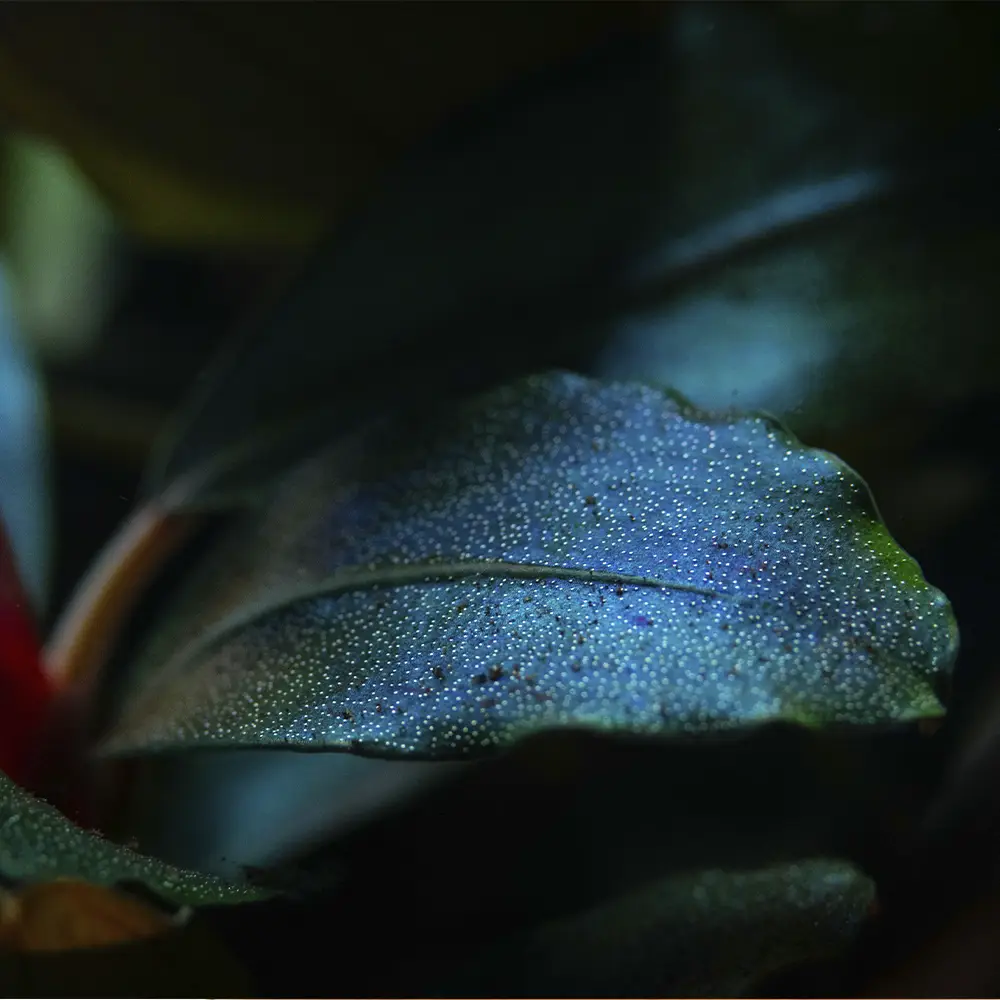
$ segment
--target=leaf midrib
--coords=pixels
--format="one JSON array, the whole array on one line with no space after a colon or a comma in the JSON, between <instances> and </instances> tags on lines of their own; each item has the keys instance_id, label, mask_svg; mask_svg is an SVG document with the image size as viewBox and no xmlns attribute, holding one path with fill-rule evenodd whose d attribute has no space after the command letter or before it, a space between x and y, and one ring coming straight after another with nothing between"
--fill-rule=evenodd
<instances>
[{"instance_id":1,"label":"leaf midrib","mask_svg":"<svg viewBox=\"0 0 1000 1000\"><path fill-rule=\"evenodd\" d=\"M278 612L302 601L352 591L463 579L471 577L536 580L561 580L671 590L709 598L745 602L747 598L685 582L608 571L530 563L516 563L499 560L448 560L450 561L371 565L341 570L334 574L298 587L283 589L280 599L259 601L224 617L183 647L164 665L163 676L165 680L174 676L201 651L246 628L267 614Z\"/></svg>"}]
</instances>

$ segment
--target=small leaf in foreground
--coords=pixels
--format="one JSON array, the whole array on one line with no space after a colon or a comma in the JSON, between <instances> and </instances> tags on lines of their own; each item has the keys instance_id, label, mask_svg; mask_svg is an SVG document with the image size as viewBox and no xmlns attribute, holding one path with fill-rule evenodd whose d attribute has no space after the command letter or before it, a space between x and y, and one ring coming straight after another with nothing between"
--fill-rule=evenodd
<instances>
[{"instance_id":1,"label":"small leaf in foreground","mask_svg":"<svg viewBox=\"0 0 1000 1000\"><path fill-rule=\"evenodd\" d=\"M80 880L100 886L112 886L121 882L140 882L166 901L191 906L249 901L260 894L248 888L228 883L214 877L180 870L151 858L140 855L75 826L52 806L22 790L4 775L0 775L0 874L7 883L34 883L66 878Z\"/></svg>"},{"instance_id":2,"label":"small leaf in foreground","mask_svg":"<svg viewBox=\"0 0 1000 1000\"><path fill-rule=\"evenodd\" d=\"M132 688L105 749L125 754L173 748L268 745L438 757L463 756L510 743L531 732L570 724L620 731L692 734L780 721L874 725L941 714L934 684L952 667L958 634L950 605L891 538L862 479L831 454L807 448L769 417L705 414L655 388L559 374L526 379L438 414L381 424L346 447L330 449L300 469L261 513L251 515L209 560L134 670Z\"/></svg>"}]
</instances>

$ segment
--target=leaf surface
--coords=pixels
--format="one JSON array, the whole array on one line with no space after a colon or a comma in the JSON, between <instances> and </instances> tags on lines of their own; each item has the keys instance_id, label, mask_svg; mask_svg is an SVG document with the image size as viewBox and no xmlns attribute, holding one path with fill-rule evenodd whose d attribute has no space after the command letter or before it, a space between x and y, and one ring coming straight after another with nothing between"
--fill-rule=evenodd
<instances>
[{"instance_id":1,"label":"leaf surface","mask_svg":"<svg viewBox=\"0 0 1000 1000\"><path fill-rule=\"evenodd\" d=\"M525 379L474 400L414 419L384 422L352 442L321 453L288 479L261 513L250 515L209 559L141 658L105 750L118 753L193 747L277 746L447 758L482 752L536 731L565 726L688 735L770 722L881 724L941 713L933 685L954 661L958 634L949 604L890 537L862 480L834 456L805 447L767 416L706 415L656 388L554 374Z\"/></svg>"},{"instance_id":2,"label":"leaf surface","mask_svg":"<svg viewBox=\"0 0 1000 1000\"><path fill-rule=\"evenodd\" d=\"M46 882L61 878L72 878L103 886L111 886L121 882L140 882L167 901L190 906L248 901L260 894L254 890L228 883L214 877L181 870L143 856L78 827L48 803L27 793L0 773L0 876L8 882Z\"/></svg>"},{"instance_id":3,"label":"leaf surface","mask_svg":"<svg viewBox=\"0 0 1000 1000\"><path fill-rule=\"evenodd\" d=\"M550 922L490 949L463 966L444 989L452 995L494 990L508 996L529 996L536 990L554 995L705 996L743 996L751 983L788 963L826 955L847 944L874 899L874 884L853 865L826 859L812 859L746 871L706 870L675 875L564 920Z\"/></svg>"}]
</instances>

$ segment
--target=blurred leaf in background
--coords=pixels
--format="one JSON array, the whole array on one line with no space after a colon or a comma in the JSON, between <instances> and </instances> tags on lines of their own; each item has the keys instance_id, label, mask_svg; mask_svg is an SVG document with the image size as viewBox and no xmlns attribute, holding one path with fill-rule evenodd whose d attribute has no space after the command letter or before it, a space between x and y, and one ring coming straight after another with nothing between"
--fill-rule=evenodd
<instances>
[{"instance_id":1,"label":"blurred leaf in background","mask_svg":"<svg viewBox=\"0 0 1000 1000\"><path fill-rule=\"evenodd\" d=\"M28 345L23 340L15 320L10 283L6 266L0 266L0 521L6 528L18 570L37 615L44 610L48 597L51 551L51 514L49 488L50 470L49 465L47 411L41 376Z\"/></svg>"},{"instance_id":2,"label":"blurred leaf in background","mask_svg":"<svg viewBox=\"0 0 1000 1000\"><path fill-rule=\"evenodd\" d=\"M13 312L33 352L42 359L68 362L86 355L103 329L116 290L114 253L115 221L89 182L61 149L28 136L7 133L4 137L5 183L0 210L3 226L3 255L7 263Z\"/></svg>"},{"instance_id":3,"label":"blurred leaf in background","mask_svg":"<svg viewBox=\"0 0 1000 1000\"><path fill-rule=\"evenodd\" d=\"M10 124L51 137L69 150L127 224L148 238L184 244L298 243L316 238L362 195L393 158L455 110L496 90L511 78L556 62L632 25L644 6L635 3L449 5L287 4L267 5L123 5L5 9L0 14L0 108Z\"/></svg>"}]
</instances>

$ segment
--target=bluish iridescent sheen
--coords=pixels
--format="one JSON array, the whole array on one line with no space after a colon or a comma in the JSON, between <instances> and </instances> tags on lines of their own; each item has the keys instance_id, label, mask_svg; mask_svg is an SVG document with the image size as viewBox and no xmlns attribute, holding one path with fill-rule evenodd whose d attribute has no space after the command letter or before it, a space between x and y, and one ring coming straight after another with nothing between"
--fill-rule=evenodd
<instances>
[{"instance_id":1,"label":"bluish iridescent sheen","mask_svg":"<svg viewBox=\"0 0 1000 1000\"><path fill-rule=\"evenodd\" d=\"M654 388L556 374L528 378L421 422L389 421L307 463L212 556L146 652L106 749L121 753L181 746L287 745L449 757L496 747L540 728L569 724L648 732L693 733L771 721L878 723L939 713L935 678L951 669L958 634L949 604L889 536L860 477L830 454L805 447L767 416L705 414Z\"/></svg>"}]
</instances>

